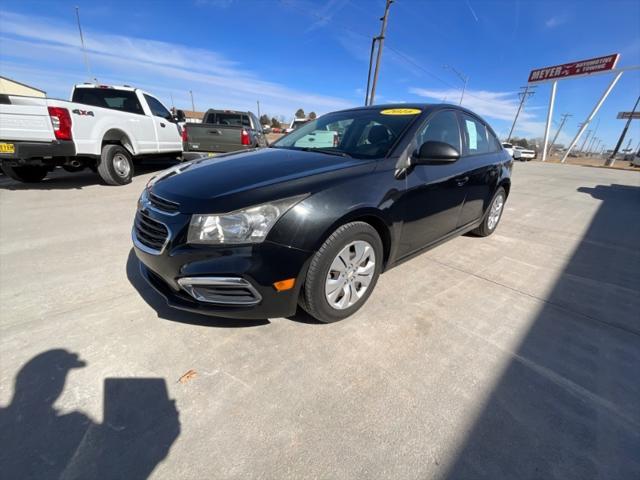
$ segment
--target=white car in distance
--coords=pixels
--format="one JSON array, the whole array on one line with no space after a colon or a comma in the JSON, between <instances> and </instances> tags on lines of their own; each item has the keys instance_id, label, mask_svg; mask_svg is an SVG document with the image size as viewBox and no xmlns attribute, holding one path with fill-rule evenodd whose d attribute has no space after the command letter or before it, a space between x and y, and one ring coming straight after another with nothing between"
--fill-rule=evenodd
<instances>
[{"instance_id":1,"label":"white car in distance","mask_svg":"<svg viewBox=\"0 0 640 480\"><path fill-rule=\"evenodd\" d=\"M520 156L520 160L523 161L528 161L533 159L536 158L536 151L534 150L525 148L521 146L514 146L514 153L519 150Z\"/></svg>"},{"instance_id":2,"label":"white car in distance","mask_svg":"<svg viewBox=\"0 0 640 480\"><path fill-rule=\"evenodd\" d=\"M511 155L514 160L520 160L521 158L521 154L519 150L514 149L514 146L510 143L505 143L507 142L503 143L502 144L503 148Z\"/></svg>"}]
</instances>

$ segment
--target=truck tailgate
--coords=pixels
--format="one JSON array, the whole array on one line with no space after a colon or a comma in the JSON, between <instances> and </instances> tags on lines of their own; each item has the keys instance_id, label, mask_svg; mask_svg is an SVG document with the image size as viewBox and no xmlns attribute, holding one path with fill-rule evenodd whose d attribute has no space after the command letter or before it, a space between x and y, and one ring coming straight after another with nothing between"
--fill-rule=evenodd
<instances>
[{"instance_id":1,"label":"truck tailgate","mask_svg":"<svg viewBox=\"0 0 640 480\"><path fill-rule=\"evenodd\" d=\"M0 104L0 140L26 141L41 142L49 142L55 140L55 136L53 130L47 107L46 100L26 97L16 97L10 96L9 98L12 104Z\"/></svg>"},{"instance_id":2,"label":"truck tailgate","mask_svg":"<svg viewBox=\"0 0 640 480\"><path fill-rule=\"evenodd\" d=\"M189 151L214 152L228 152L242 149L241 140L242 127L217 125L211 124L200 124L191 123L186 124L188 140L184 148Z\"/></svg>"}]
</instances>

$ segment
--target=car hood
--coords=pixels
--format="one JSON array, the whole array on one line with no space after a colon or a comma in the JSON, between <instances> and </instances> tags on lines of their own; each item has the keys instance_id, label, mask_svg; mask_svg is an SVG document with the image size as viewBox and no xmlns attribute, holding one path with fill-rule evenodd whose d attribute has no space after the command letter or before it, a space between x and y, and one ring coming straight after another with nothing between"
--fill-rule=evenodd
<instances>
[{"instance_id":1,"label":"car hood","mask_svg":"<svg viewBox=\"0 0 640 480\"><path fill-rule=\"evenodd\" d=\"M210 213L227 212L277 199L305 193L311 193L327 182L334 182L341 177L348 177L373 170L376 161L348 158L315 152L270 148L195 160L160 173L152 188L153 193L163 198L180 204L180 211L184 213Z\"/></svg>"}]
</instances>

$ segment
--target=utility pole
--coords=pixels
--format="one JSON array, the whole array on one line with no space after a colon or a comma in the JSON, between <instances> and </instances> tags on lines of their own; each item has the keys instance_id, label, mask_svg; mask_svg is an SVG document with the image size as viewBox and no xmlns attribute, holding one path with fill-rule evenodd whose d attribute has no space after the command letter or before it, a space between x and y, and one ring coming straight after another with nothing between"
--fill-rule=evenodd
<instances>
[{"instance_id":1,"label":"utility pole","mask_svg":"<svg viewBox=\"0 0 640 480\"><path fill-rule=\"evenodd\" d=\"M466 76L459 71L453 67L448 65L444 65L443 68L453 71L460 79L463 83L463 86L459 103L461 106L469 77L470 76Z\"/></svg>"},{"instance_id":2,"label":"utility pole","mask_svg":"<svg viewBox=\"0 0 640 480\"><path fill-rule=\"evenodd\" d=\"M522 91L523 88L525 90L519 93L520 99L520 103L518 108L513 122L506 142L510 141L512 134L518 118L523 108L526 99L534 95L536 91L532 90L536 87L528 85L524 87L520 87Z\"/></svg>"},{"instance_id":3,"label":"utility pole","mask_svg":"<svg viewBox=\"0 0 640 480\"><path fill-rule=\"evenodd\" d=\"M192 110L193 112L197 111L195 109L194 99L193 94L191 89L189 92L190 94L192 106Z\"/></svg>"},{"instance_id":4,"label":"utility pole","mask_svg":"<svg viewBox=\"0 0 640 480\"><path fill-rule=\"evenodd\" d=\"M594 154L597 155L598 149L602 141L603 140L598 138L598 141L594 149Z\"/></svg>"},{"instance_id":5,"label":"utility pole","mask_svg":"<svg viewBox=\"0 0 640 480\"><path fill-rule=\"evenodd\" d=\"M84 41L83 34L81 27L80 19L79 14L79 7L77 6L75 7L76 13L77 21L79 32L84 61L88 76L91 81L93 75L92 75L88 57ZM92 79L97 82L97 79Z\"/></svg>"},{"instance_id":6,"label":"utility pole","mask_svg":"<svg viewBox=\"0 0 640 480\"><path fill-rule=\"evenodd\" d=\"M569 114L566 113L561 115L561 121L557 131L549 147L549 153L548 151L549 155L553 149L553 147L568 117L570 117L573 115Z\"/></svg>"},{"instance_id":7,"label":"utility pole","mask_svg":"<svg viewBox=\"0 0 640 480\"><path fill-rule=\"evenodd\" d=\"M592 130L588 130L582 145L579 152L584 153L584 148L592 132Z\"/></svg>"},{"instance_id":8,"label":"utility pole","mask_svg":"<svg viewBox=\"0 0 640 480\"><path fill-rule=\"evenodd\" d=\"M383 46L384 42L387 23L388 15L390 7L394 0L386 0L385 11L383 16L381 19L382 23L380 35L377 38L378 44L377 55L373 79L371 89L371 94L369 100L369 105L373 105L375 98L375 94L377 83Z\"/></svg>"},{"instance_id":9,"label":"utility pole","mask_svg":"<svg viewBox=\"0 0 640 480\"><path fill-rule=\"evenodd\" d=\"M613 165L616 156L623 141L625 137L636 110L640 101L640 97L639 95L636 101L631 113L619 138L615 146L611 155L605 163L605 165L609 166Z\"/></svg>"},{"instance_id":10,"label":"utility pole","mask_svg":"<svg viewBox=\"0 0 640 480\"><path fill-rule=\"evenodd\" d=\"M257 101L257 106L258 118L259 120L261 116L260 109L260 103L258 99Z\"/></svg>"},{"instance_id":11,"label":"utility pole","mask_svg":"<svg viewBox=\"0 0 640 480\"><path fill-rule=\"evenodd\" d=\"M364 104L365 106L369 105L370 84L371 78L371 73L375 46L378 39L378 37L373 37L371 45L370 57L369 64L366 89L365 96L365 100Z\"/></svg>"},{"instance_id":12,"label":"utility pole","mask_svg":"<svg viewBox=\"0 0 640 480\"><path fill-rule=\"evenodd\" d=\"M588 148L588 155L592 154L591 153L591 149L594 145L597 138L596 136L595 136L599 128L600 118L598 118L598 120L596 124L596 126L593 132L593 136Z\"/></svg>"}]
</instances>

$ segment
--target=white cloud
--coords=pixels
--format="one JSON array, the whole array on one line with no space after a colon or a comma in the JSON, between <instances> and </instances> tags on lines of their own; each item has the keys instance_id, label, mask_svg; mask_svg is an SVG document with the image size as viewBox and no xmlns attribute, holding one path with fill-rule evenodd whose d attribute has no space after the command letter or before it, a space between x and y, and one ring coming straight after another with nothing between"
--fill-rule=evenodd
<instances>
[{"instance_id":1,"label":"white cloud","mask_svg":"<svg viewBox=\"0 0 640 480\"><path fill-rule=\"evenodd\" d=\"M302 91L280 84L264 80L254 73L215 51L148 39L108 34L89 30L84 34L93 72L100 80L117 79L121 83L140 85L153 84L172 92L193 90L196 97L214 102L210 105L200 105L200 109L211 106L241 108L254 108L256 100L260 100L264 110L273 115L289 115L299 107L320 112L324 112L352 106L352 102L344 99ZM0 11L0 22L2 29L0 66L5 75L21 63L41 72L35 76L49 79L47 83L36 85L46 90L52 89L48 82L55 83L61 72L75 73L78 81L86 80L82 65L82 57L76 30L72 24L54 23L43 17L28 16Z\"/></svg>"},{"instance_id":2,"label":"white cloud","mask_svg":"<svg viewBox=\"0 0 640 480\"><path fill-rule=\"evenodd\" d=\"M488 119L500 120L508 123L513 121L519 104L519 100L516 92L495 92L483 90L467 90L463 99L462 106L467 108ZM441 103L445 98L447 103L457 104L462 91L458 89L427 89L414 87L409 89L409 93ZM517 125L518 134L529 136L540 136L544 129L544 122L537 121L535 115L525 109L520 114ZM508 131L506 132L496 132L504 137Z\"/></svg>"},{"instance_id":3,"label":"white cloud","mask_svg":"<svg viewBox=\"0 0 640 480\"><path fill-rule=\"evenodd\" d=\"M545 21L545 26L548 28L554 28L566 23L567 19L567 17L563 15L554 15Z\"/></svg>"}]
</instances>

